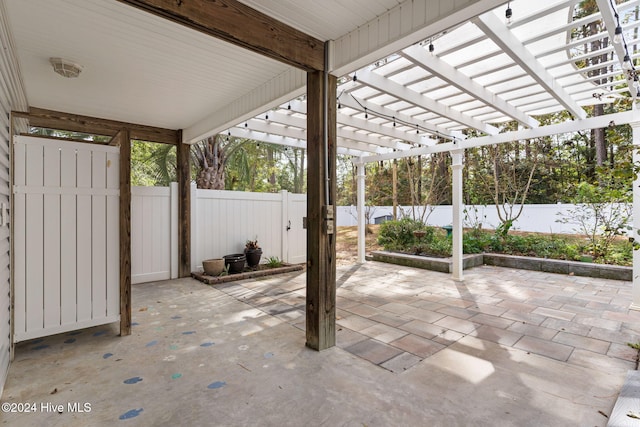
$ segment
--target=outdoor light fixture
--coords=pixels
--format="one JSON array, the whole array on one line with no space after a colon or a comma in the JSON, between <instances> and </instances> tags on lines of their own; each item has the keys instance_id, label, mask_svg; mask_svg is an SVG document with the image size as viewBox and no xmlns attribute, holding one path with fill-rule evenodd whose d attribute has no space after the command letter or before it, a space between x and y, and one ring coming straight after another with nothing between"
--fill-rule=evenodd
<instances>
[{"instance_id":1,"label":"outdoor light fixture","mask_svg":"<svg viewBox=\"0 0 640 427\"><path fill-rule=\"evenodd\" d=\"M622 28L619 24L615 29L613 40L614 43L619 44L621 43L623 39Z\"/></svg>"},{"instance_id":2,"label":"outdoor light fixture","mask_svg":"<svg viewBox=\"0 0 640 427\"><path fill-rule=\"evenodd\" d=\"M510 4L509 2L506 11L505 10L505 15L507 22L508 25L511 24L511 20L513 13L511 7L510 9Z\"/></svg>"},{"instance_id":3,"label":"outdoor light fixture","mask_svg":"<svg viewBox=\"0 0 640 427\"><path fill-rule=\"evenodd\" d=\"M67 78L74 78L78 77L83 68L82 66L76 63L66 60L62 58L55 57L51 57L49 60L55 72L60 75Z\"/></svg>"},{"instance_id":4,"label":"outdoor light fixture","mask_svg":"<svg viewBox=\"0 0 640 427\"><path fill-rule=\"evenodd\" d=\"M628 54L625 54L623 61L622 68L627 71L629 71L633 68L630 57Z\"/></svg>"},{"instance_id":5,"label":"outdoor light fixture","mask_svg":"<svg viewBox=\"0 0 640 427\"><path fill-rule=\"evenodd\" d=\"M435 48L432 42L430 40L430 43L428 47L429 52L433 54L433 53L435 49Z\"/></svg>"}]
</instances>

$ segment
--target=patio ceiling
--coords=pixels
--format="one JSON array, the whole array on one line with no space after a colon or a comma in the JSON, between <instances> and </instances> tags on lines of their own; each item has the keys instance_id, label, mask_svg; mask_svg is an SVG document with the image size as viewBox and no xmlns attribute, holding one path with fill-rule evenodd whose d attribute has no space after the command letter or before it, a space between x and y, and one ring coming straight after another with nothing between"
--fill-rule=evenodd
<instances>
[{"instance_id":1,"label":"patio ceiling","mask_svg":"<svg viewBox=\"0 0 640 427\"><path fill-rule=\"evenodd\" d=\"M614 36L617 12L631 59L635 59L638 27L635 11L639 1L628 0L612 7L611 0L596 0L602 11L569 23L578 0L516 0L508 3L513 13L510 24L505 19L506 2L499 0L425 0L421 1L365 0L315 2L311 0L241 0L244 4L323 41L333 40L332 73L340 77L338 92L338 152L373 159L429 152L437 142L462 139L462 132L472 128L480 135L495 136L503 123L514 120L524 129L538 129L537 115L567 109L577 121L586 118L584 107L629 95L630 81L621 66L626 51L623 44L612 44L596 49L591 42ZM210 134L220 133L298 147L306 147L305 72L113 0L1 0L6 8L29 106L172 129L183 129L184 142L194 142ZM65 79L52 72L49 57L62 57L84 66L77 79ZM571 31L601 19L606 25L596 36L572 41ZM578 68L581 60L601 56L603 62L596 67Z\"/></svg>"}]
</instances>

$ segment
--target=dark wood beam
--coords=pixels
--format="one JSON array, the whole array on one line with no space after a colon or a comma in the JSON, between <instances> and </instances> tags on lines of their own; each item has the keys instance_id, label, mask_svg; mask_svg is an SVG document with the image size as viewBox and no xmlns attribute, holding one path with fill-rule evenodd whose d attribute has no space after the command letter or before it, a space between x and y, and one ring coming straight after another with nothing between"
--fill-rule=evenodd
<instances>
[{"instance_id":1,"label":"dark wood beam","mask_svg":"<svg viewBox=\"0 0 640 427\"><path fill-rule=\"evenodd\" d=\"M236 0L118 0L125 3L193 29L248 49L279 61L308 71L324 69L324 43L321 41L249 7Z\"/></svg>"},{"instance_id":2,"label":"dark wood beam","mask_svg":"<svg viewBox=\"0 0 640 427\"><path fill-rule=\"evenodd\" d=\"M12 112L15 117L28 119L30 126L100 135L113 136L123 129L128 129L131 139L170 144L175 144L177 140L177 130L172 130L150 126L90 117L80 115L30 107L29 113L19 112Z\"/></svg>"},{"instance_id":3,"label":"dark wood beam","mask_svg":"<svg viewBox=\"0 0 640 427\"><path fill-rule=\"evenodd\" d=\"M131 319L132 315L131 298L131 185L131 138L128 129L124 128L117 134L120 144L120 154L119 163L120 185L119 221L120 273L120 336L131 335Z\"/></svg>"},{"instance_id":4,"label":"dark wood beam","mask_svg":"<svg viewBox=\"0 0 640 427\"><path fill-rule=\"evenodd\" d=\"M329 229L331 225L335 230L335 218L331 223L326 214L327 205L332 206L335 210L336 190L336 102L328 102L328 149L325 153L323 120L324 114L323 99L324 77L323 72L308 72L307 83L307 189L307 263L306 345L319 351L335 345L336 298L336 256L335 235ZM328 100L336 100L337 78L329 75L328 82ZM329 202L327 203L327 189Z\"/></svg>"},{"instance_id":5,"label":"dark wood beam","mask_svg":"<svg viewBox=\"0 0 640 427\"><path fill-rule=\"evenodd\" d=\"M190 252L191 244L191 187L190 164L190 145L179 142L176 147L177 157L178 203L178 268L178 273L179 277L189 277L191 273L191 256ZM178 140L180 142L182 137L180 130Z\"/></svg>"}]
</instances>

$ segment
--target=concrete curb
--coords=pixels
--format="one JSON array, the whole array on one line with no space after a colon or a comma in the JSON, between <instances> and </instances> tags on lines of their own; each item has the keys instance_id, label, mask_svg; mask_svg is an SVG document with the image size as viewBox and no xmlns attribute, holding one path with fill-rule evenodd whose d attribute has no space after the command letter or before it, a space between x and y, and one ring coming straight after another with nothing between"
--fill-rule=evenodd
<instances>
[{"instance_id":1,"label":"concrete curb","mask_svg":"<svg viewBox=\"0 0 640 427\"><path fill-rule=\"evenodd\" d=\"M481 265L489 265L510 268L589 277L627 281L632 281L632 267L559 260L509 255L483 253L485 254L464 254L463 269L467 269ZM452 272L452 258L436 258L384 251L373 251L368 259L372 260L448 273Z\"/></svg>"}]
</instances>

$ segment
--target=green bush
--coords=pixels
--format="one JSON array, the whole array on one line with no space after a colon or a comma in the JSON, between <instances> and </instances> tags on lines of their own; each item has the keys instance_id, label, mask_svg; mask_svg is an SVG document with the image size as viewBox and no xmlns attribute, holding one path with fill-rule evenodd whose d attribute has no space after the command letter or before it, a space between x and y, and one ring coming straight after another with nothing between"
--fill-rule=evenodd
<instances>
[{"instance_id":1,"label":"green bush","mask_svg":"<svg viewBox=\"0 0 640 427\"><path fill-rule=\"evenodd\" d=\"M515 234L502 235L498 233L472 229L463 234L463 253L470 254L488 252L564 260L580 260L583 254L589 254L594 256L594 262L621 265L632 265L633 244L627 241L617 240L610 244L605 253L601 252L602 248L594 248L590 242L582 237L575 237L539 234L534 233L525 235ZM447 237L444 232L435 227L426 226L418 221L406 218L398 221L389 221L381 225L378 241L386 250L420 254L428 256L451 256L452 239ZM412 232L420 230L425 232L424 237L416 238Z\"/></svg>"},{"instance_id":2,"label":"green bush","mask_svg":"<svg viewBox=\"0 0 640 427\"><path fill-rule=\"evenodd\" d=\"M425 226L422 222L408 218L384 222L380 227L378 238L378 242L385 250L410 251L418 244L423 245L429 243L433 238L434 232L432 227ZM414 231L423 231L427 234L419 240L413 234Z\"/></svg>"}]
</instances>

